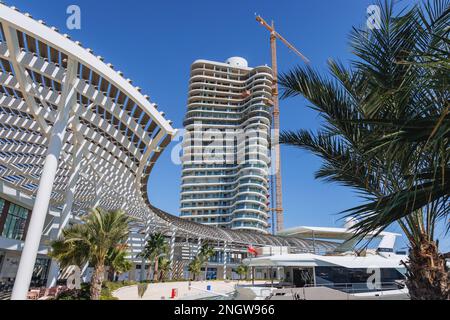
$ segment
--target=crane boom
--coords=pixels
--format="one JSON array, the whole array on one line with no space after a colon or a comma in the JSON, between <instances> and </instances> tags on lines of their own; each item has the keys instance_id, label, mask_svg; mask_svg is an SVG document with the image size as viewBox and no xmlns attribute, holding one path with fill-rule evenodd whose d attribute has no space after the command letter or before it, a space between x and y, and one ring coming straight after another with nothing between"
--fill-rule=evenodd
<instances>
[{"instance_id":1,"label":"crane boom","mask_svg":"<svg viewBox=\"0 0 450 320\"><path fill-rule=\"evenodd\" d=\"M308 58L307 58L300 52L291 44L283 37L277 32L275 30L275 36L279 39L290 49L295 53L301 58L302 58L304 62L308 63L310 62Z\"/></svg>"},{"instance_id":2,"label":"crane boom","mask_svg":"<svg viewBox=\"0 0 450 320\"><path fill-rule=\"evenodd\" d=\"M273 27L266 22L260 15L256 16L256 20L267 29L276 37L280 40L290 49L301 58L304 62L308 63L310 62L308 58L307 58L290 43L282 36L277 32L275 31L274 27Z\"/></svg>"},{"instance_id":3,"label":"crane boom","mask_svg":"<svg viewBox=\"0 0 450 320\"><path fill-rule=\"evenodd\" d=\"M276 48L276 38L281 41L291 50L307 63L310 61L291 44L275 30L273 20L270 26L261 16L257 15L256 20L270 32L271 60L272 64L273 80L272 92L273 100L273 108L272 112L273 122L273 139L274 143L272 146L275 152L275 161L272 160L272 167L275 163L275 193L272 187L272 199L275 195L275 207L271 208L272 214L276 216L276 231L278 232L283 229L284 221L282 204L281 161L280 157L279 134L280 126L279 107L278 84L277 51Z\"/></svg>"}]
</instances>

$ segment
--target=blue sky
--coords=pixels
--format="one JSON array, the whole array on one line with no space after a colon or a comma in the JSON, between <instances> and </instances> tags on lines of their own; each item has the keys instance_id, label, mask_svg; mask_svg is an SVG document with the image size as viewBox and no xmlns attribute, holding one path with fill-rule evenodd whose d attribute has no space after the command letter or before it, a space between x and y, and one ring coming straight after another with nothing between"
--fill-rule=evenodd
<instances>
[{"instance_id":1,"label":"blue sky","mask_svg":"<svg viewBox=\"0 0 450 320\"><path fill-rule=\"evenodd\" d=\"M349 0L341 1L325 0L313 1L299 0L283 1L251 0L215 1L211 0L159 1L143 1L133 0L123 1L9 0L8 4L17 6L22 12L30 12L35 19L41 19L67 33L87 47L91 48L120 70L155 101L177 128L181 128L186 106L190 63L199 58L222 61L231 56L241 56L246 58L251 66L270 64L269 35L255 20L255 12L261 15L267 20L274 19L278 31L310 59L312 67L325 71L328 58L336 58L347 62L351 57L348 36L352 26L364 26L367 17L366 9L374 0ZM315 180L313 176L320 163L318 159L298 149L282 146L283 197L286 227L301 225L340 226L339 212L361 202L350 189ZM170 158L171 144L156 164L150 178L149 192L151 200L156 206L178 215L181 167L172 163ZM302 98L281 101L281 129L316 129L319 124L318 114L308 109ZM279 42L278 47L279 68L282 73L302 61ZM66 9L71 3L81 7L81 30L66 30ZM450 250L450 242L447 237L441 249ZM401 1L403 5L410 4L416 1ZM399 231L395 226L390 230ZM400 242L399 247L406 245Z\"/></svg>"}]
</instances>

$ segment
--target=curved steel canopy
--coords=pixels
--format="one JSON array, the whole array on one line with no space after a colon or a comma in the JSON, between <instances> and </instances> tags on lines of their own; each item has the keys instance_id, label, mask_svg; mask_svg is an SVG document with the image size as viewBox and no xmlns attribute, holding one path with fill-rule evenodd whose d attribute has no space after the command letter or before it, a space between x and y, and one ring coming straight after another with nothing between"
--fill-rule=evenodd
<instances>
[{"instance_id":1,"label":"curved steel canopy","mask_svg":"<svg viewBox=\"0 0 450 320\"><path fill-rule=\"evenodd\" d=\"M50 200L53 206L62 207L73 197L72 213L82 213L96 205L109 209L121 209L161 230L175 232L183 236L242 244L290 246L312 248L312 241L301 239L260 234L255 232L226 230L187 221L169 214L151 205L148 199L147 186L150 173L156 161L175 133L170 123L142 93L109 64L105 64L102 58L94 55L92 50L83 48L80 43L71 41L69 36L60 34L55 27L47 27L44 22L35 20L28 14L22 14L15 8L0 4L0 178L3 182L32 197L36 196L53 127L69 98L69 93L74 91L70 107L64 139ZM332 249L335 245L329 242L315 241L313 245L322 249ZM69 200L69 190L74 191Z\"/></svg>"}]
</instances>

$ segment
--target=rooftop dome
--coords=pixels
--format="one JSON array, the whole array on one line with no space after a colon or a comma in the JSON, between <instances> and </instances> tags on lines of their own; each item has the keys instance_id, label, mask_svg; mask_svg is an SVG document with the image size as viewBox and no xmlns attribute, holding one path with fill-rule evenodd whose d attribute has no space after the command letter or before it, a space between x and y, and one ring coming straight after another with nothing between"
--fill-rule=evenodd
<instances>
[{"instance_id":1,"label":"rooftop dome","mask_svg":"<svg viewBox=\"0 0 450 320\"><path fill-rule=\"evenodd\" d=\"M241 57L231 57L227 59L226 62L228 64L231 66L236 67L244 67L244 68L248 67L248 63L247 60Z\"/></svg>"}]
</instances>

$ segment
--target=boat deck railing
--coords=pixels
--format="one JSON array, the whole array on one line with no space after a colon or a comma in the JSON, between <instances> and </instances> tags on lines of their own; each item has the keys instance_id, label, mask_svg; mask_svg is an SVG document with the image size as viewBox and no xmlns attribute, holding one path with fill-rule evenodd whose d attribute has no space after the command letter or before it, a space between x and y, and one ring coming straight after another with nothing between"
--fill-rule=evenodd
<instances>
[{"instance_id":1,"label":"boat deck railing","mask_svg":"<svg viewBox=\"0 0 450 320\"><path fill-rule=\"evenodd\" d=\"M307 285L304 287L326 287L332 289L339 290L339 291L351 294L363 293L374 292L381 292L391 290L397 290L402 289L406 286L400 282L379 282L373 283L362 282L358 283L337 283L325 284Z\"/></svg>"}]
</instances>

